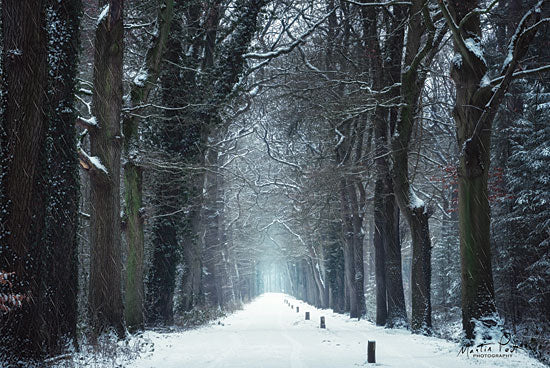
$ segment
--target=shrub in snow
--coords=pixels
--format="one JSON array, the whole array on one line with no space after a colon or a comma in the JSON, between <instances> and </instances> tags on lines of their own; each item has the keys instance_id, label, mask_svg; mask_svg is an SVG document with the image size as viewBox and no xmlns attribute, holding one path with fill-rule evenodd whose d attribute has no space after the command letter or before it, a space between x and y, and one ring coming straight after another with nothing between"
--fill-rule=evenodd
<instances>
[{"instance_id":1,"label":"shrub in snow","mask_svg":"<svg viewBox=\"0 0 550 368\"><path fill-rule=\"evenodd\" d=\"M473 341L474 345L480 345L485 344L498 343L507 339L506 333L504 327L504 322L496 312L490 315L483 317L479 319L472 319L474 326L474 332L475 340Z\"/></svg>"}]
</instances>

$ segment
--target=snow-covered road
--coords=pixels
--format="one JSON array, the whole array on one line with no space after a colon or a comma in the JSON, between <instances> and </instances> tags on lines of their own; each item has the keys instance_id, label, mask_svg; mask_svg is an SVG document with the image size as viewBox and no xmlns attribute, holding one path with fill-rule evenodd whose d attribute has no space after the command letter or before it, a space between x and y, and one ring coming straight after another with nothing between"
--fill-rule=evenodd
<instances>
[{"instance_id":1,"label":"snow-covered road","mask_svg":"<svg viewBox=\"0 0 550 368\"><path fill-rule=\"evenodd\" d=\"M445 367L504 367L541 368L545 366L521 352L514 352L510 358L476 358L459 355L458 344L435 338L413 335L403 330L390 330L377 327L366 321L355 321L327 310L320 310L281 294L264 294L241 310L217 323L196 330L165 334L146 332L144 337L154 343L154 350L127 366L137 368L242 368L246 367L257 368L341 368L373 365L365 363L367 340L376 340L376 366L391 367ZM301 307L299 313L284 304L284 298L290 298L293 305ZM325 316L327 329L319 329L319 316ZM312 320L306 321L303 314L308 310Z\"/></svg>"}]
</instances>

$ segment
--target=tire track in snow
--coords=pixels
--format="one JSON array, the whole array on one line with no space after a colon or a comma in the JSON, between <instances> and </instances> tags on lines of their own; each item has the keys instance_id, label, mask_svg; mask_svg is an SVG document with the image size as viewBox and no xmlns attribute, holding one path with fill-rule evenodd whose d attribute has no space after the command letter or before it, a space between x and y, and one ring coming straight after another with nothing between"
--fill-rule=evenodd
<instances>
[{"instance_id":1,"label":"tire track in snow","mask_svg":"<svg viewBox=\"0 0 550 368\"><path fill-rule=\"evenodd\" d=\"M304 364L301 359L301 352L303 349L303 345L298 341L291 337L288 333L288 328L291 326L283 325L282 319L283 307L278 312L278 324L280 333L287 341L291 343L292 349L290 356L290 368L308 368Z\"/></svg>"}]
</instances>

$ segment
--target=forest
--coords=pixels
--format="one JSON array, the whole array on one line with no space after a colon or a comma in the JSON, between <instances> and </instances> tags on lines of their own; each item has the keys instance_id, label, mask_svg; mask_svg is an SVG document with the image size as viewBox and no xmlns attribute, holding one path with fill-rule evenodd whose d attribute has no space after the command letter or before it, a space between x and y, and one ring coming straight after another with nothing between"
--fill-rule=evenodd
<instances>
[{"instance_id":1,"label":"forest","mask_svg":"<svg viewBox=\"0 0 550 368\"><path fill-rule=\"evenodd\" d=\"M82 350L95 355L100 346L116 346L148 331L186 331L234 313L264 293L283 293L309 305L410 334L450 340L465 348L507 340L544 365L550 362L550 0L1 0L0 205L0 367L80 367L75 358ZM104 362L95 366L123 367L125 363Z\"/></svg>"}]
</instances>

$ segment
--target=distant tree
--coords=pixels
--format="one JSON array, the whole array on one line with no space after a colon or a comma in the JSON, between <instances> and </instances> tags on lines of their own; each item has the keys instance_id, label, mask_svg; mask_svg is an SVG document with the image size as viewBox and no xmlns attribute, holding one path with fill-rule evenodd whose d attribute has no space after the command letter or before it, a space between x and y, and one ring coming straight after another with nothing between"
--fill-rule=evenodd
<instances>
[{"instance_id":1,"label":"distant tree","mask_svg":"<svg viewBox=\"0 0 550 368\"><path fill-rule=\"evenodd\" d=\"M161 142L164 152L171 159L179 159L183 166L196 170L185 170L184 183L181 183L181 172L175 175L166 170L159 176L155 196L161 205L153 226L152 264L149 270L147 285L148 299L152 303L149 313L150 320L165 323L169 322L173 316L172 305L177 257L182 254L183 270L180 304L183 310L190 310L203 301L202 288L202 255L198 240L198 234L205 175L204 170L197 171L206 161L208 139L222 124L220 113L224 105L233 95L233 91L246 67L245 54L257 29L258 17L266 2L262 0L237 0L227 18L221 1L210 1L206 6L193 2L176 5L175 16L178 20L174 22L165 57L172 66L165 68L161 78L163 103L166 107L163 120L153 130L156 142ZM184 243L179 252L178 247L179 242ZM172 202L167 202L166 198L172 198Z\"/></svg>"}]
</instances>

